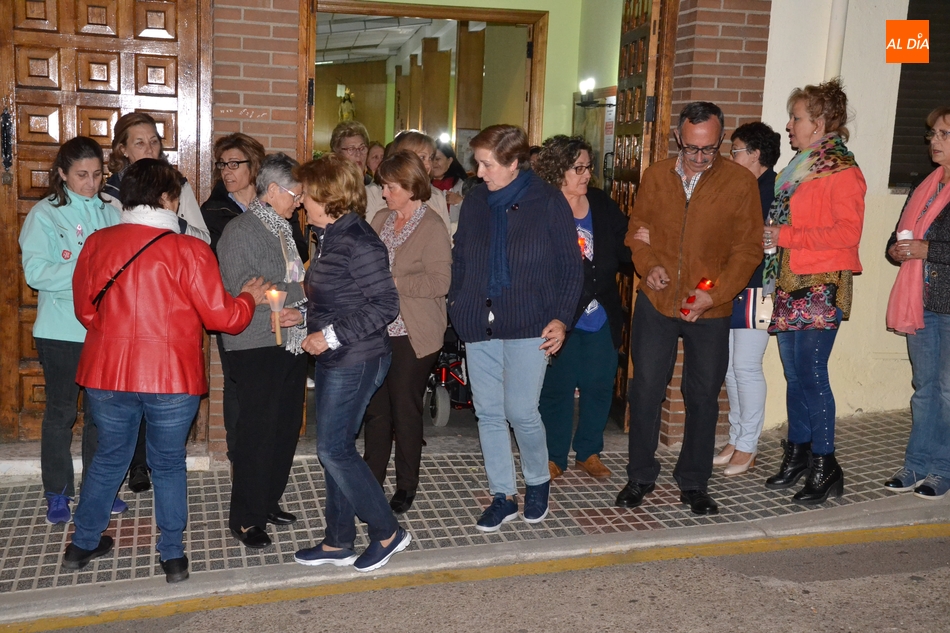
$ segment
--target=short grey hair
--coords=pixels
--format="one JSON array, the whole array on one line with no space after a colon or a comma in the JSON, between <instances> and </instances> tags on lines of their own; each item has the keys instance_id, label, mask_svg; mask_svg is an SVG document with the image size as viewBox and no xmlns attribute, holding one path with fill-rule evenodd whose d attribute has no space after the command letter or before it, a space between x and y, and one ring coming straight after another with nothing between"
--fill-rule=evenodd
<instances>
[{"instance_id":1,"label":"short grey hair","mask_svg":"<svg viewBox=\"0 0 950 633\"><path fill-rule=\"evenodd\" d=\"M694 125L704 122L712 118L716 118L720 125L720 134L724 133L724 116L722 110L715 103L701 101L697 101L686 104L680 112L679 120L677 126L677 131L681 133L685 122L688 121Z\"/></svg>"},{"instance_id":2,"label":"short grey hair","mask_svg":"<svg viewBox=\"0 0 950 633\"><path fill-rule=\"evenodd\" d=\"M258 197L265 195L270 184L274 183L286 190L290 190L299 183L293 176L293 170L299 165L297 161L281 152L266 156L260 167L256 181L256 193Z\"/></svg>"}]
</instances>

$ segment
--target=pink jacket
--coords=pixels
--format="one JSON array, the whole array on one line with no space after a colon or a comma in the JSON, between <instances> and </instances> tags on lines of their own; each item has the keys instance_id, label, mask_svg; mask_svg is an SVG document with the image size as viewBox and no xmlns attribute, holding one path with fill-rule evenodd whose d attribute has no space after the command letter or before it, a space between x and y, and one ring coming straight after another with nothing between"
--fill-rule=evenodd
<instances>
[{"instance_id":1,"label":"pink jacket","mask_svg":"<svg viewBox=\"0 0 950 633\"><path fill-rule=\"evenodd\" d=\"M857 166L829 176L809 181L800 185L792 196L790 202L791 224L781 228L778 241L779 246L790 249L790 267L792 272L799 275L812 274L841 270L862 271L858 250L864 222L866 184L863 174Z\"/></svg>"}]
</instances>

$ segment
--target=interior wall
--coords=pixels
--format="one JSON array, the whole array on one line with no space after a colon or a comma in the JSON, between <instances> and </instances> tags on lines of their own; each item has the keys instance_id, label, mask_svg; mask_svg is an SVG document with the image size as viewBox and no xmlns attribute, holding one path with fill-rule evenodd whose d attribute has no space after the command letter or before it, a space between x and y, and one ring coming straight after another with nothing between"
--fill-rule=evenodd
<instances>
[{"instance_id":1,"label":"interior wall","mask_svg":"<svg viewBox=\"0 0 950 633\"><path fill-rule=\"evenodd\" d=\"M508 124L524 126L525 88L525 69L527 38L527 28L520 26L487 25L486 29L481 121L483 127L495 124Z\"/></svg>"},{"instance_id":2,"label":"interior wall","mask_svg":"<svg viewBox=\"0 0 950 633\"><path fill-rule=\"evenodd\" d=\"M575 91L580 82L589 78L594 78L596 88L604 88L617 85L619 66L619 56L621 36L621 24L623 9L623 0L582 0L580 26L577 80L574 87Z\"/></svg>"},{"instance_id":3,"label":"interior wall","mask_svg":"<svg viewBox=\"0 0 950 633\"><path fill-rule=\"evenodd\" d=\"M380 61L337 64L323 64L316 66L314 99L315 105L313 145L315 149L323 151L329 150L330 134L339 121L339 111L340 101L336 96L336 87L338 83L344 84L355 94L353 101L356 107L356 120L362 123L366 126L371 141L384 139L387 134L387 118L392 118L387 107L387 86L386 61Z\"/></svg>"},{"instance_id":4,"label":"interior wall","mask_svg":"<svg viewBox=\"0 0 950 633\"><path fill-rule=\"evenodd\" d=\"M548 40L542 130L544 138L556 134L569 134L572 126L573 108L573 93L577 87L577 76L581 12L581 3L577 0L401 0L401 4L437 5L449 9L453 7L464 7L534 11L548 11ZM368 2L385 2L385 0L364 0ZM593 0L596 7L600 4L599 0Z\"/></svg>"},{"instance_id":5,"label":"interior wall","mask_svg":"<svg viewBox=\"0 0 950 633\"><path fill-rule=\"evenodd\" d=\"M888 0L884 2L850 2L841 74L853 117L848 126L852 136L848 143L867 181L866 215L859 255L865 272L855 277L852 318L841 327L830 359L829 374L839 417L862 411L892 410L907 407L913 389L905 339L885 330L886 305L897 270L884 259L884 246L897 221L906 196L893 194L887 187L890 153L901 65L884 63L885 19L906 19L908 0ZM831 2L824 0L772 0L771 24L783 26L770 30L762 119L782 133L787 122L786 101L791 89L823 80ZM766 415L766 426L775 426L787 420L785 405L785 383L776 343L772 340L766 353L765 368L769 390ZM794 155L783 133L783 153L776 168L784 167Z\"/></svg>"}]
</instances>

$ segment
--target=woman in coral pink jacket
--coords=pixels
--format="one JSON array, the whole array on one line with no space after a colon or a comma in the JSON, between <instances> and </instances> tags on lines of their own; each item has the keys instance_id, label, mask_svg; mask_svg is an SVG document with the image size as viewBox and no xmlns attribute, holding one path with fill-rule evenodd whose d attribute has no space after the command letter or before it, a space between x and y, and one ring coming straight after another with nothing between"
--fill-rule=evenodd
<instances>
[{"instance_id":1,"label":"woman in coral pink jacket","mask_svg":"<svg viewBox=\"0 0 950 633\"><path fill-rule=\"evenodd\" d=\"M864 218L866 183L852 153L847 149L847 98L837 79L793 91L788 100L790 119L786 127L791 147L799 152L777 178L775 195L762 243L768 253L765 269L765 292L775 291L775 308L770 331L776 332L787 383L788 438L779 472L766 481L766 488L781 489L792 487L806 473L806 484L792 499L799 504L821 504L832 494L843 495L844 475L836 460L834 443L835 403L828 376L827 365L839 324L850 316L853 273L862 271L858 253Z\"/></svg>"},{"instance_id":2,"label":"woman in coral pink jacket","mask_svg":"<svg viewBox=\"0 0 950 633\"><path fill-rule=\"evenodd\" d=\"M261 279L249 280L236 300L225 291L212 250L201 240L181 234L176 212L181 191L180 174L162 160L141 159L128 168L119 189L124 208L120 224L90 235L78 260L72 285L77 319L88 329L76 380L86 388L89 408L99 428L99 447L84 480L81 499L74 518L75 534L64 555L63 567L76 570L112 549L113 538L101 534L107 528L113 499L129 467L143 414L147 422L147 458L154 482L156 522L161 534L156 545L168 583L187 579L190 572L181 539L187 518L185 442L202 393L207 392L202 345L202 328L237 334L249 324L256 305L264 302L267 286Z\"/></svg>"}]
</instances>

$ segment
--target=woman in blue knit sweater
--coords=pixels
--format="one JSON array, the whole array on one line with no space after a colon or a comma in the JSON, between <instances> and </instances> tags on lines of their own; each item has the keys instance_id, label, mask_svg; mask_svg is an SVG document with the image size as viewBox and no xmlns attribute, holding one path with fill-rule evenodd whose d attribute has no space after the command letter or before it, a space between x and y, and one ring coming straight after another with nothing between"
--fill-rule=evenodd
<instances>
[{"instance_id":1,"label":"woman in blue knit sweater","mask_svg":"<svg viewBox=\"0 0 950 633\"><path fill-rule=\"evenodd\" d=\"M492 503L477 520L476 529L491 533L518 516L517 489L508 424L515 431L526 489L523 516L528 523L542 522L548 512L549 474L545 430L537 407L549 356L559 352L571 325L583 283L583 270L572 213L563 195L528 169L529 146L523 129L509 125L494 125L483 130L470 142L483 184L472 190L462 204L453 252L452 282L449 295L449 314L456 332L467 345L467 360Z\"/></svg>"}]
</instances>

